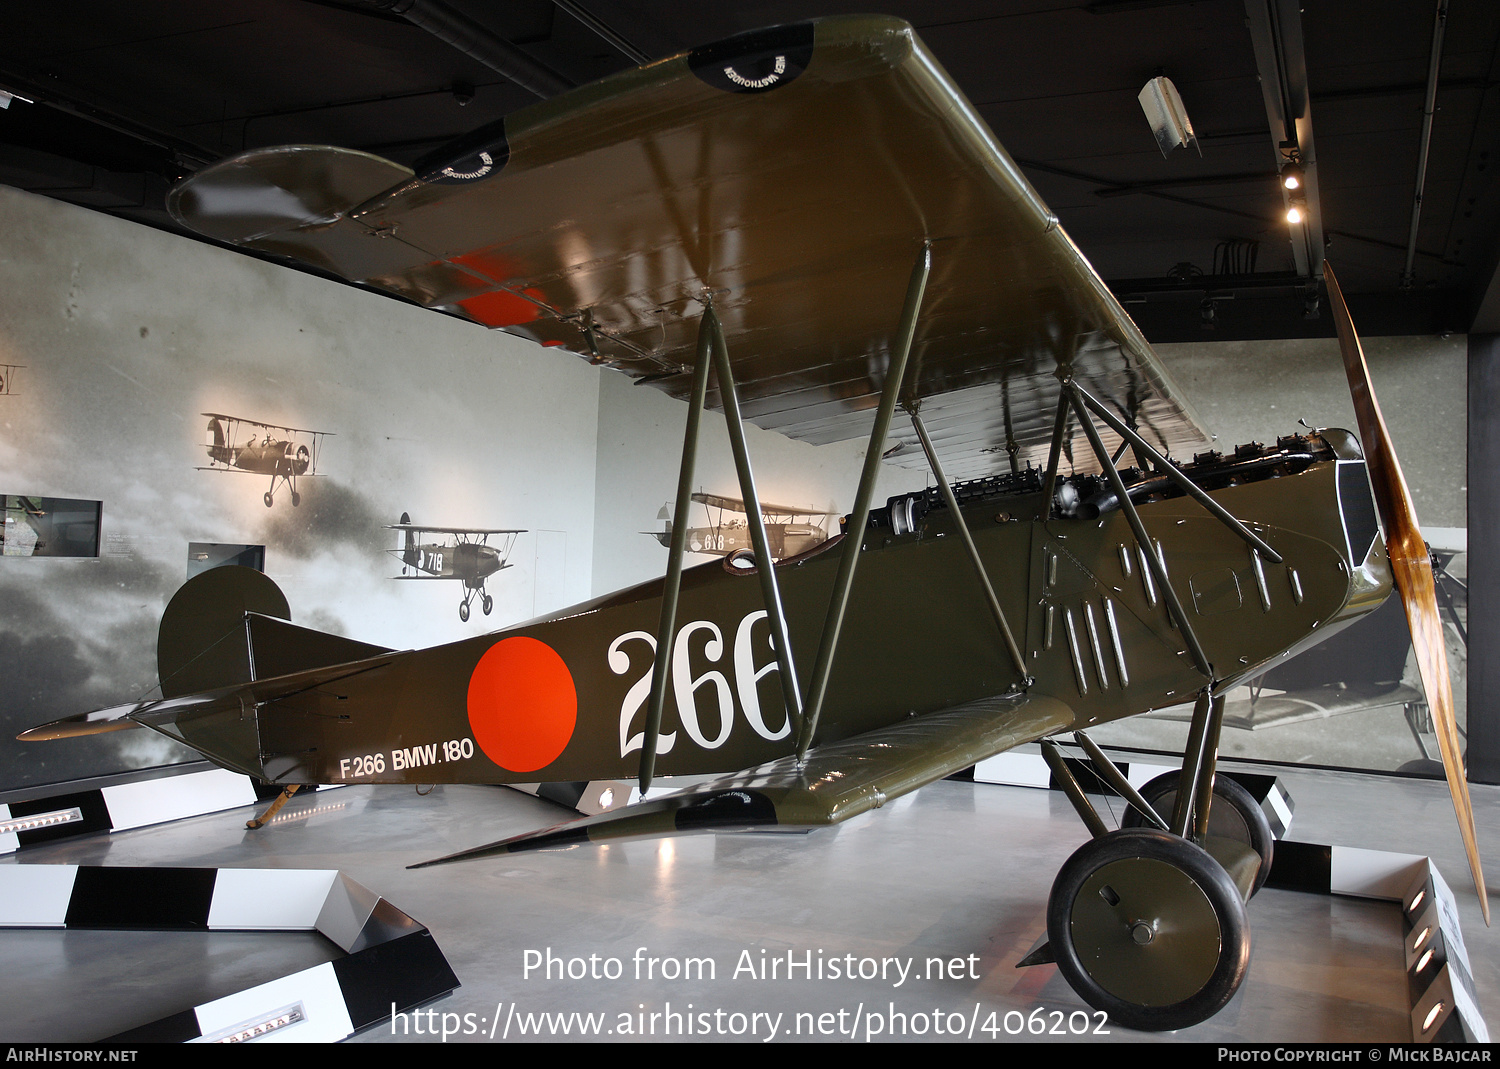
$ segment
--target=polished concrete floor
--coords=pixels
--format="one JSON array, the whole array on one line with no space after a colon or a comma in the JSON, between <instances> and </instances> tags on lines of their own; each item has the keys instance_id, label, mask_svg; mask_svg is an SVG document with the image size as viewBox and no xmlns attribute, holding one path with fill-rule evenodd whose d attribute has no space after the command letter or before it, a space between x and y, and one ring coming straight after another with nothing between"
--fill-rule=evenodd
<instances>
[{"instance_id":1,"label":"polished concrete floor","mask_svg":"<svg viewBox=\"0 0 1500 1069\"><path fill-rule=\"evenodd\" d=\"M1044 790L944 781L836 829L809 834L706 835L528 855L411 871L405 865L565 819L554 805L504 788L442 787L423 797L408 787L352 787L295 798L283 823L248 833L243 810L23 850L3 863L339 868L429 926L463 985L430 1008L475 1031L449 1040L485 1041L496 1016L509 1022L512 1042L526 1020L579 1030L581 1014L601 1014L607 1038L620 1039L626 1023L659 1039L743 1026L775 1039L850 1038L862 1039L877 1022L898 1038L948 1041L955 1037L1005 1041L1039 1007L1047 1024L1088 1031L1074 1040L1402 1041L1410 1038L1399 919L1393 904L1266 889L1248 907L1255 945L1248 980L1217 1018L1174 1034L1148 1035L1105 1024L1106 1036L1053 967L1014 968L1044 932L1046 896L1056 870L1085 835L1064 797ZM0 980L0 1041L89 1041L338 955L320 936L6 931ZM1297 808L1289 839L1432 855L1456 892L1482 1008L1500 996L1500 936L1483 926L1445 789L1436 783L1305 770L1281 771ZM1474 788L1482 846L1500 844L1500 788ZM418 1041L381 1026L353 1042ZM813 976L786 975L787 956L811 963ZM830 978L852 966L885 976ZM547 954L563 962L546 975Z\"/></svg>"}]
</instances>

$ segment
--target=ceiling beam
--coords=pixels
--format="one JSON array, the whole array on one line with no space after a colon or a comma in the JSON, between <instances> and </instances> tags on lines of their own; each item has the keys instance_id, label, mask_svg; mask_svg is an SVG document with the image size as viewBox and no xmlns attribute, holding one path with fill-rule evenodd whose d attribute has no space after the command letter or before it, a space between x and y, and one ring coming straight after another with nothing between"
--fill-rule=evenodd
<instances>
[{"instance_id":1,"label":"ceiling beam","mask_svg":"<svg viewBox=\"0 0 1500 1069\"><path fill-rule=\"evenodd\" d=\"M1321 279L1324 254L1324 237L1318 190L1317 171L1306 66L1301 27L1300 0L1245 0L1245 9L1272 140L1273 161L1279 171L1293 150L1303 170L1307 212L1303 224L1288 224L1296 271L1305 277ZM1290 193L1282 187L1284 206L1290 209L1292 202Z\"/></svg>"},{"instance_id":2,"label":"ceiling beam","mask_svg":"<svg viewBox=\"0 0 1500 1069\"><path fill-rule=\"evenodd\" d=\"M542 99L548 99L574 88L576 84L465 14L437 0L360 0L363 5L400 16Z\"/></svg>"}]
</instances>

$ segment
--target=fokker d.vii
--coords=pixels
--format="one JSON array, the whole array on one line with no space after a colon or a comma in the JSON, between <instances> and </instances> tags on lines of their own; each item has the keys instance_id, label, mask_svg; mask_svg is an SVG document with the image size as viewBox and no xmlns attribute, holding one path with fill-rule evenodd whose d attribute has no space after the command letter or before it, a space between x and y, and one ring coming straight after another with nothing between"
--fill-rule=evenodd
<instances>
[{"instance_id":1,"label":"fokker d.vii","mask_svg":"<svg viewBox=\"0 0 1500 1069\"><path fill-rule=\"evenodd\" d=\"M708 521L707 526L687 528L686 547L689 552L727 556L741 552L752 553L753 548L744 501L720 495L699 492L691 495L691 501L703 505ZM760 502L761 518L773 561L799 555L813 549L829 537L825 525L812 523L814 519L826 520L832 512L783 506ZM665 505L657 518L666 521L661 532L646 532L670 550L673 533L673 522Z\"/></svg>"},{"instance_id":2,"label":"fokker d.vii","mask_svg":"<svg viewBox=\"0 0 1500 1069\"><path fill-rule=\"evenodd\" d=\"M1136 1028L1172 1029L1204 1020L1228 1002L1249 966L1245 902L1267 869L1269 836L1239 842L1207 834L1210 801L1258 813L1213 774L1225 692L1374 609L1398 586L1414 631L1476 882L1481 879L1426 552L1333 275L1328 276L1362 435L1328 429L1173 462L1206 441L1200 425L1144 339L908 24L885 17L845 17L751 33L629 71L513 114L408 168L356 151L302 146L250 152L198 172L171 195L176 216L205 234L290 257L603 363L688 401L675 515L690 508L699 423L708 398L725 412L757 567L682 566L687 526L674 527L666 576L494 634L421 651L387 652L292 626L275 585L252 573L217 568L182 588L162 619L162 697L31 729L33 740L144 725L195 747L223 765L275 783L531 782L723 772L693 789L440 859L446 861L621 837L836 824L1005 749L1039 740L1062 783L1075 784L1052 739L1071 732L1129 798L1142 826L1109 831L1085 800L1077 806L1092 835L1058 874L1048 905L1049 952L1082 999ZM774 566L741 420L818 443L868 435L863 473L842 535ZM1091 726L1189 700L1197 701L1181 776L1138 796L1086 736ZM883 449L893 433L918 440L937 487L871 509Z\"/></svg>"},{"instance_id":3,"label":"fokker d.vii","mask_svg":"<svg viewBox=\"0 0 1500 1069\"><path fill-rule=\"evenodd\" d=\"M272 507L278 482L289 490L293 506L300 504L301 496L297 488L297 478L316 475L318 453L321 441L331 433L278 426L218 413L201 413L209 418L206 447L211 463L196 470L236 471L270 476L270 483L262 498L267 508ZM254 429L241 446L234 444L242 426Z\"/></svg>"},{"instance_id":4,"label":"fokker d.vii","mask_svg":"<svg viewBox=\"0 0 1500 1069\"><path fill-rule=\"evenodd\" d=\"M468 622L471 603L478 597L484 615L491 615L494 600L485 589L487 578L512 565L508 561L516 536L525 531L510 529L478 529L413 525L408 514L403 512L400 523L385 528L404 532L402 548L388 551L402 559L403 573L398 579L451 580L462 582L464 593L457 612L461 621ZM419 542L422 534L450 536L452 541ZM491 536L504 536L503 545L491 546L487 542Z\"/></svg>"}]
</instances>

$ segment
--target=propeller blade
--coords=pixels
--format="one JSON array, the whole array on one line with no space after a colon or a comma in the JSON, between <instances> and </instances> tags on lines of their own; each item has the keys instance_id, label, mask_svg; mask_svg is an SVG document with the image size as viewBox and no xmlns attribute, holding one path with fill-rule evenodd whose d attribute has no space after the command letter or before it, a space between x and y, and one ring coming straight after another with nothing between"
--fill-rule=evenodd
<instances>
[{"instance_id":1,"label":"propeller blade","mask_svg":"<svg viewBox=\"0 0 1500 1069\"><path fill-rule=\"evenodd\" d=\"M1421 532L1406 483L1370 380L1364 355L1344 298L1331 267L1324 261L1325 279L1377 507L1384 527L1393 579L1407 615L1422 682L1434 723L1446 777L1485 922L1490 925L1489 902L1478 849L1472 807L1460 750L1443 627L1439 614L1429 552Z\"/></svg>"}]
</instances>

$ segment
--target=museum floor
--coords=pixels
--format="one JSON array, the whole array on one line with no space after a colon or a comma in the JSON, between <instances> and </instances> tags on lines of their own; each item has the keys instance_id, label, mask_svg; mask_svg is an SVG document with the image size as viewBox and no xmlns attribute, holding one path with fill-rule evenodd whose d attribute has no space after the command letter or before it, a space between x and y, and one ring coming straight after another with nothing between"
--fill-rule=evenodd
<instances>
[{"instance_id":1,"label":"museum floor","mask_svg":"<svg viewBox=\"0 0 1500 1069\"><path fill-rule=\"evenodd\" d=\"M409 787L348 787L295 798L274 827L246 832L247 809L27 849L3 863L338 868L429 927L463 985L430 1008L486 1022L483 1033L451 1039L485 1040L490 1019L545 1013L577 1030L572 1012L603 1014L608 1029L628 1019L661 1030L753 1022L761 1040L779 1016L778 1042L815 1028L878 1020L943 1041L954 1028L993 1023L1000 1041L1035 1009L1080 1028L1086 1008L1052 967L1014 968L1045 929L1045 899L1055 871L1085 835L1063 795L1045 790L944 781L836 829L810 834L730 834L590 847L411 871L405 865L562 820L568 814L549 803L503 788L441 787L422 797ZM338 955L319 935L16 931L1 932L0 1041L90 1041ZM1248 979L1224 1012L1197 1027L1154 1037L1108 1024L1102 1040L1401 1041L1410 1037L1399 918L1394 904L1267 889L1248 907L1255 945ZM1288 839L1431 855L1455 891L1482 1007L1493 1006L1500 991L1500 933L1483 927L1445 789L1437 783L1319 771L1280 769L1297 809ZM1481 845L1500 858L1500 787L1473 789ZM682 976L688 958L712 960L713 979ZM869 971L883 963L885 978L830 979L831 970ZM812 977L786 975L787 956L811 963ZM352 1041L391 1042L391 1030L381 1025ZM560 958L552 979L526 965ZM950 976L918 979L938 957ZM557 979L567 968L599 975Z\"/></svg>"}]
</instances>

